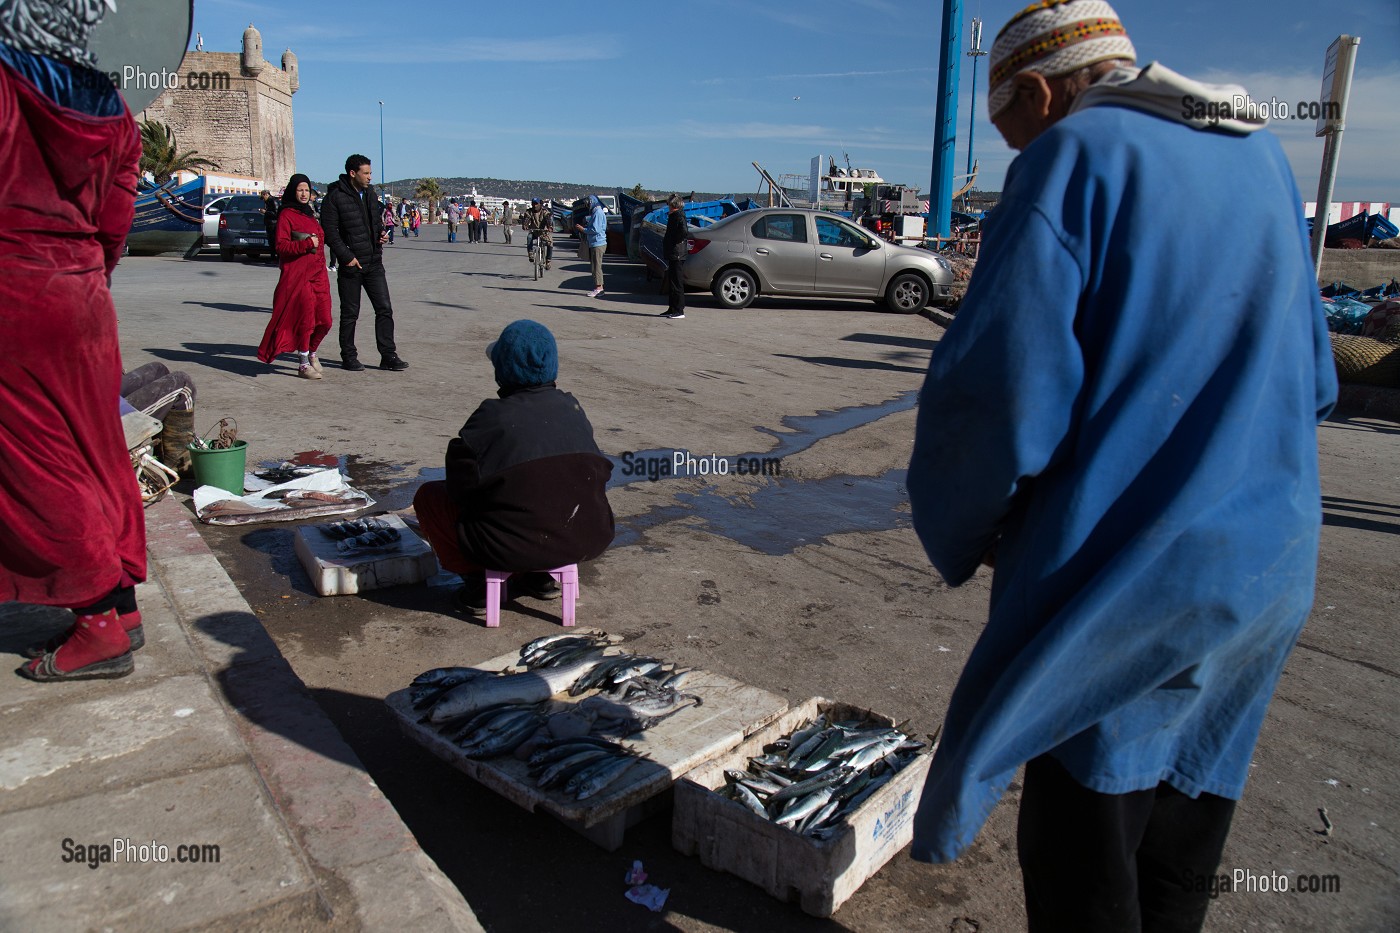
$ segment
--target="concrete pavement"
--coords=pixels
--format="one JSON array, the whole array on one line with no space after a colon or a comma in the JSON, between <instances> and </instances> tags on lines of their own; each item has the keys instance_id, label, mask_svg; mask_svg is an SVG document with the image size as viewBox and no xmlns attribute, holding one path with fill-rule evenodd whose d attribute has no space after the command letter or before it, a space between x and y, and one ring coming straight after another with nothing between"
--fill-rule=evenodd
<instances>
[{"instance_id":1,"label":"concrete pavement","mask_svg":"<svg viewBox=\"0 0 1400 933\"><path fill-rule=\"evenodd\" d=\"M13 676L0 677L0 710L8 742L0 758L0 930L223 930L276 929L389 930L402 926L441 931L481 929L462 896L431 861L291 669L194 527L188 510L171 497L147 509L150 577L137 591L148 645L137 653L137 672L121 680L41 685ZM9 654L65 628L72 620L67 611L13 604L0 605L0 649Z\"/></svg>"}]
</instances>

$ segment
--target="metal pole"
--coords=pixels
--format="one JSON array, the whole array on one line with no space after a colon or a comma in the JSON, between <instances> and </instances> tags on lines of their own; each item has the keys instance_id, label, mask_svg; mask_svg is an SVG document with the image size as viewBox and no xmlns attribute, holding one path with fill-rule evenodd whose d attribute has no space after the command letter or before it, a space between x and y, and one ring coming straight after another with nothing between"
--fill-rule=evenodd
<instances>
[{"instance_id":1,"label":"metal pole","mask_svg":"<svg viewBox=\"0 0 1400 933\"><path fill-rule=\"evenodd\" d=\"M930 188L931 194L929 225L938 237L948 237L951 229L951 203L953 189L957 102L959 76L962 11L962 0L944 0L941 27L942 44L936 106L936 131Z\"/></svg>"},{"instance_id":2,"label":"metal pole","mask_svg":"<svg viewBox=\"0 0 1400 933\"><path fill-rule=\"evenodd\" d=\"M981 49L982 22L981 18L973 17L971 31L971 49L966 54L973 59L971 97L969 121L969 139L966 174L970 177L973 171L974 157L973 151L975 120L977 109L976 93L977 89L977 71L978 59L988 53Z\"/></svg>"},{"instance_id":3,"label":"metal pole","mask_svg":"<svg viewBox=\"0 0 1400 933\"><path fill-rule=\"evenodd\" d=\"M380 99L379 103L381 157L380 165L381 181L381 188L387 181L387 175L385 174L384 155L383 109L384 102ZM392 192L390 194L392 198Z\"/></svg>"},{"instance_id":4,"label":"metal pole","mask_svg":"<svg viewBox=\"0 0 1400 933\"><path fill-rule=\"evenodd\" d=\"M1311 248L1315 277L1320 277L1327 228L1352 80L1356 49L1360 42L1360 37L1342 35L1330 47L1324 73L1323 92L1320 96L1320 105L1334 104L1339 112L1334 119L1322 114L1318 119L1319 135L1325 134L1323 161L1313 222Z\"/></svg>"}]
</instances>

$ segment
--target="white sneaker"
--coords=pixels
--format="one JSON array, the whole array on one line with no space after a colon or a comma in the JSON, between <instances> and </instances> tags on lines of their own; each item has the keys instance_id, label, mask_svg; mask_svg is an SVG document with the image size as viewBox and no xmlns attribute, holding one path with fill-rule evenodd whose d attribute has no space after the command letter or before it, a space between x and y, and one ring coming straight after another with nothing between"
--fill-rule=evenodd
<instances>
[{"instance_id":1,"label":"white sneaker","mask_svg":"<svg viewBox=\"0 0 1400 933\"><path fill-rule=\"evenodd\" d=\"M602 294L604 290L600 287L595 288L588 293L588 297L595 298Z\"/></svg>"}]
</instances>

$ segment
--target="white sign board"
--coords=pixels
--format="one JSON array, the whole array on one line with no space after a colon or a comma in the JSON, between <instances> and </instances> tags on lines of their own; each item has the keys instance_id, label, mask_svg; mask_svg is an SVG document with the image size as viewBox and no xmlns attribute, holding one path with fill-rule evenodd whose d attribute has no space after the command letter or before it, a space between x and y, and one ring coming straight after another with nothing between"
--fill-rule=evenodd
<instances>
[{"instance_id":1,"label":"white sign board","mask_svg":"<svg viewBox=\"0 0 1400 933\"><path fill-rule=\"evenodd\" d=\"M1333 129L1344 126L1345 114L1357 47L1360 41L1359 37L1341 35L1327 49L1321 86L1319 115L1315 127L1315 136L1323 136Z\"/></svg>"},{"instance_id":2,"label":"white sign board","mask_svg":"<svg viewBox=\"0 0 1400 933\"><path fill-rule=\"evenodd\" d=\"M814 207L819 206L820 196L820 181L822 173L823 157L819 155L812 158L810 166L809 185L808 196Z\"/></svg>"}]
</instances>

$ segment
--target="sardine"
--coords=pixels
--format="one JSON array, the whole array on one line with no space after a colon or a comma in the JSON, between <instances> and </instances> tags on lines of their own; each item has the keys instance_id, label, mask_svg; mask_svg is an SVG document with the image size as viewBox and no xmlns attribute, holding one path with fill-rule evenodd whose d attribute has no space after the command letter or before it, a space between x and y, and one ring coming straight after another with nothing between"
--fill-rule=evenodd
<instances>
[{"instance_id":1,"label":"sardine","mask_svg":"<svg viewBox=\"0 0 1400 933\"><path fill-rule=\"evenodd\" d=\"M812 778L786 786L772 796L768 802L770 806L775 803L804 796L834 785L845 779L852 772L848 766L841 765L820 774Z\"/></svg>"},{"instance_id":2,"label":"sardine","mask_svg":"<svg viewBox=\"0 0 1400 933\"><path fill-rule=\"evenodd\" d=\"M615 768L605 768L580 785L576 793L576 799L581 800L597 795L614 784L627 772L643 760L640 758L628 756L620 760L620 765Z\"/></svg>"},{"instance_id":3,"label":"sardine","mask_svg":"<svg viewBox=\"0 0 1400 933\"><path fill-rule=\"evenodd\" d=\"M734 799L764 819L770 819L769 815L763 804L750 788L741 782L737 782L732 785L734 795Z\"/></svg>"},{"instance_id":4,"label":"sardine","mask_svg":"<svg viewBox=\"0 0 1400 933\"><path fill-rule=\"evenodd\" d=\"M793 800L774 821L781 825L795 823L825 807L832 797L833 789L829 786ZM776 801L776 796L768 801L771 808Z\"/></svg>"},{"instance_id":5,"label":"sardine","mask_svg":"<svg viewBox=\"0 0 1400 933\"><path fill-rule=\"evenodd\" d=\"M548 789L558 783L563 783L586 764L606 756L613 757L613 753L603 748L588 748L548 765L537 778L537 786Z\"/></svg>"}]
</instances>

